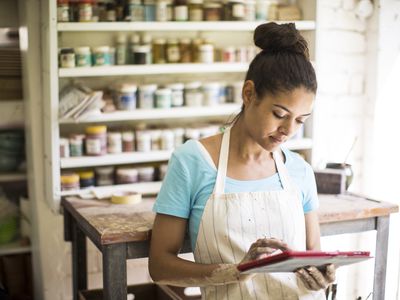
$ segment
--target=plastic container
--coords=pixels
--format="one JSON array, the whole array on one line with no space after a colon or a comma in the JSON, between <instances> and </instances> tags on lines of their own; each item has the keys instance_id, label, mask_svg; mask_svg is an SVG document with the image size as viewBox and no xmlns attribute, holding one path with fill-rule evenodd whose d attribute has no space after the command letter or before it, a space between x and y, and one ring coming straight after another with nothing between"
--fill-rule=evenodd
<instances>
[{"instance_id":1,"label":"plastic container","mask_svg":"<svg viewBox=\"0 0 400 300\"><path fill-rule=\"evenodd\" d=\"M69 137L69 143L70 155L73 157L78 157L83 156L84 152L84 145L85 135L79 134L74 134Z\"/></svg>"},{"instance_id":2,"label":"plastic container","mask_svg":"<svg viewBox=\"0 0 400 300\"><path fill-rule=\"evenodd\" d=\"M139 180L139 172L138 170L134 168L130 168L126 167L127 168L117 168L116 173L116 183L119 184L126 184L137 183Z\"/></svg>"},{"instance_id":3,"label":"plastic container","mask_svg":"<svg viewBox=\"0 0 400 300\"><path fill-rule=\"evenodd\" d=\"M175 84L170 84L166 85L166 88L170 89L172 93L171 95L172 97L171 102L171 106L174 107L180 107L184 105L184 84L182 83L173 83Z\"/></svg>"},{"instance_id":4,"label":"plastic container","mask_svg":"<svg viewBox=\"0 0 400 300\"><path fill-rule=\"evenodd\" d=\"M222 53L222 61L225 62L235 62L235 48L231 46L223 48Z\"/></svg>"},{"instance_id":5,"label":"plastic container","mask_svg":"<svg viewBox=\"0 0 400 300\"><path fill-rule=\"evenodd\" d=\"M199 82L190 82L192 83L187 83L185 86L185 105L189 107L198 107L203 105L203 94L201 90L201 83Z\"/></svg>"},{"instance_id":6,"label":"plastic container","mask_svg":"<svg viewBox=\"0 0 400 300\"><path fill-rule=\"evenodd\" d=\"M244 63L248 61L247 58L247 47L241 46L243 47L237 47L235 51L235 61L238 62Z\"/></svg>"},{"instance_id":7,"label":"plastic container","mask_svg":"<svg viewBox=\"0 0 400 300\"><path fill-rule=\"evenodd\" d=\"M186 128L185 131L185 141L192 139L197 140L200 138L200 130L197 128Z\"/></svg>"},{"instance_id":8,"label":"plastic container","mask_svg":"<svg viewBox=\"0 0 400 300\"><path fill-rule=\"evenodd\" d=\"M135 146L134 133L131 131L125 131L123 132L122 133L122 151L125 152L131 152L135 151Z\"/></svg>"},{"instance_id":9,"label":"plastic container","mask_svg":"<svg viewBox=\"0 0 400 300\"><path fill-rule=\"evenodd\" d=\"M140 36L137 34L132 34L130 37L128 48L128 63L130 64L134 64L135 62L134 58L134 54L135 46L141 45L140 44Z\"/></svg>"},{"instance_id":10,"label":"plastic container","mask_svg":"<svg viewBox=\"0 0 400 300\"><path fill-rule=\"evenodd\" d=\"M189 21L203 21L203 0L189 0Z\"/></svg>"},{"instance_id":11,"label":"plastic container","mask_svg":"<svg viewBox=\"0 0 400 300\"><path fill-rule=\"evenodd\" d=\"M155 91L155 107L158 108L170 108L172 103L172 93L171 89L165 88L163 89L159 89Z\"/></svg>"},{"instance_id":12,"label":"plastic container","mask_svg":"<svg viewBox=\"0 0 400 300\"><path fill-rule=\"evenodd\" d=\"M109 186L114 184L114 167L99 167L95 169L96 185L99 186Z\"/></svg>"},{"instance_id":13,"label":"plastic container","mask_svg":"<svg viewBox=\"0 0 400 300\"><path fill-rule=\"evenodd\" d=\"M79 190L80 186L80 179L78 174L76 173L63 173L60 178L61 180L61 191Z\"/></svg>"},{"instance_id":14,"label":"plastic container","mask_svg":"<svg viewBox=\"0 0 400 300\"><path fill-rule=\"evenodd\" d=\"M62 48L60 51L60 64L61 68L72 68L76 66L75 61L75 53L73 48Z\"/></svg>"},{"instance_id":15,"label":"plastic container","mask_svg":"<svg viewBox=\"0 0 400 300\"><path fill-rule=\"evenodd\" d=\"M139 130L141 131L137 131L136 136L136 143L137 147L136 148L138 152L147 152L151 151L152 145L151 135L149 131L143 130Z\"/></svg>"},{"instance_id":16,"label":"plastic container","mask_svg":"<svg viewBox=\"0 0 400 300\"><path fill-rule=\"evenodd\" d=\"M256 0L256 20L263 20L263 21L267 20L268 8L268 4L269 6L268 0Z\"/></svg>"},{"instance_id":17,"label":"plastic container","mask_svg":"<svg viewBox=\"0 0 400 300\"><path fill-rule=\"evenodd\" d=\"M117 153L122 153L122 134L119 132L108 132L107 135L107 149L108 153L116 154Z\"/></svg>"},{"instance_id":18,"label":"plastic container","mask_svg":"<svg viewBox=\"0 0 400 300\"><path fill-rule=\"evenodd\" d=\"M155 92L157 89L157 85L153 84L148 84L150 85L145 85L139 86L138 93L138 108L143 109L153 109L154 107Z\"/></svg>"},{"instance_id":19,"label":"plastic container","mask_svg":"<svg viewBox=\"0 0 400 300\"><path fill-rule=\"evenodd\" d=\"M91 66L92 61L92 57L90 47L77 47L76 49L75 47L75 52L76 66L79 67L87 67Z\"/></svg>"},{"instance_id":20,"label":"plastic container","mask_svg":"<svg viewBox=\"0 0 400 300\"><path fill-rule=\"evenodd\" d=\"M204 44L199 46L199 62L204 63L213 63L214 61L214 46L211 44Z\"/></svg>"},{"instance_id":21,"label":"plastic container","mask_svg":"<svg viewBox=\"0 0 400 300\"><path fill-rule=\"evenodd\" d=\"M155 177L155 168L153 167L140 167L142 168L138 168L139 177L139 181L142 182L150 182L154 181Z\"/></svg>"},{"instance_id":22,"label":"plastic container","mask_svg":"<svg viewBox=\"0 0 400 300\"><path fill-rule=\"evenodd\" d=\"M90 126L86 128L86 154L89 155L96 156L105 155L107 152L107 127L105 126Z\"/></svg>"},{"instance_id":23,"label":"plastic container","mask_svg":"<svg viewBox=\"0 0 400 300\"><path fill-rule=\"evenodd\" d=\"M79 171L80 184L80 188L83 189L93 187L95 186L95 180L94 171L81 171L80 173Z\"/></svg>"},{"instance_id":24,"label":"plastic container","mask_svg":"<svg viewBox=\"0 0 400 300\"><path fill-rule=\"evenodd\" d=\"M137 86L133 84L124 84L120 86L116 92L116 103L117 109L121 110L130 111L135 110L137 105L137 101L136 96Z\"/></svg>"},{"instance_id":25,"label":"plastic container","mask_svg":"<svg viewBox=\"0 0 400 300\"><path fill-rule=\"evenodd\" d=\"M110 59L110 47L108 46L101 46L93 48L93 65L96 66L102 66L109 65L111 64Z\"/></svg>"},{"instance_id":26,"label":"plastic container","mask_svg":"<svg viewBox=\"0 0 400 300\"><path fill-rule=\"evenodd\" d=\"M204 83L202 87L204 97L203 100L203 105L208 106L214 106L219 104L220 96L220 85L221 84L213 82L215 83Z\"/></svg>"}]
</instances>

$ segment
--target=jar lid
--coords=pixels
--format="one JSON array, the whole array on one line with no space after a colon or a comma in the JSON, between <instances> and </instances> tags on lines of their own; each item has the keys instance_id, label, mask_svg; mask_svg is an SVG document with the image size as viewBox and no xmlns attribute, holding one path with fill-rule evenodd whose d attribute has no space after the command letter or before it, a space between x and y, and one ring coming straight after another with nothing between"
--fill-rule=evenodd
<instances>
[{"instance_id":1,"label":"jar lid","mask_svg":"<svg viewBox=\"0 0 400 300\"><path fill-rule=\"evenodd\" d=\"M60 50L60 54L69 54L74 53L74 49L72 48L61 48Z\"/></svg>"},{"instance_id":2,"label":"jar lid","mask_svg":"<svg viewBox=\"0 0 400 300\"><path fill-rule=\"evenodd\" d=\"M98 53L108 53L110 51L110 47L108 46L97 46L99 47L94 47L93 50L93 52Z\"/></svg>"},{"instance_id":3,"label":"jar lid","mask_svg":"<svg viewBox=\"0 0 400 300\"><path fill-rule=\"evenodd\" d=\"M79 172L79 175L80 179L92 179L94 176L94 172L92 171L83 171Z\"/></svg>"},{"instance_id":4,"label":"jar lid","mask_svg":"<svg viewBox=\"0 0 400 300\"><path fill-rule=\"evenodd\" d=\"M79 175L75 173L63 173L65 174L61 174L61 184L70 184L79 183Z\"/></svg>"},{"instance_id":5,"label":"jar lid","mask_svg":"<svg viewBox=\"0 0 400 300\"><path fill-rule=\"evenodd\" d=\"M114 171L114 167L97 167L95 170L96 175L97 174L104 175L112 175Z\"/></svg>"},{"instance_id":6,"label":"jar lid","mask_svg":"<svg viewBox=\"0 0 400 300\"><path fill-rule=\"evenodd\" d=\"M118 42L116 43L126 43L127 41L127 36L123 34L119 34L117 37L116 41Z\"/></svg>"},{"instance_id":7,"label":"jar lid","mask_svg":"<svg viewBox=\"0 0 400 300\"><path fill-rule=\"evenodd\" d=\"M185 85L185 89L197 89L201 87L201 82L189 82L191 83L186 83Z\"/></svg>"},{"instance_id":8,"label":"jar lid","mask_svg":"<svg viewBox=\"0 0 400 300\"><path fill-rule=\"evenodd\" d=\"M75 48L75 52L79 54L90 54L91 52L90 47L86 46L82 47L77 47Z\"/></svg>"},{"instance_id":9,"label":"jar lid","mask_svg":"<svg viewBox=\"0 0 400 300\"><path fill-rule=\"evenodd\" d=\"M98 125L100 126L92 126L86 127L86 133L89 134L99 134L106 133L107 131L107 127L102 125Z\"/></svg>"},{"instance_id":10,"label":"jar lid","mask_svg":"<svg viewBox=\"0 0 400 300\"><path fill-rule=\"evenodd\" d=\"M155 92L153 91L157 90L157 85L155 84L149 84L147 85L143 85L139 86L139 90L142 91L146 91Z\"/></svg>"},{"instance_id":11,"label":"jar lid","mask_svg":"<svg viewBox=\"0 0 400 300\"><path fill-rule=\"evenodd\" d=\"M182 83L174 83L166 85L166 87L172 90L183 90L184 88L184 84Z\"/></svg>"},{"instance_id":12,"label":"jar lid","mask_svg":"<svg viewBox=\"0 0 400 300\"><path fill-rule=\"evenodd\" d=\"M164 38L157 38L153 40L153 43L156 44L166 44L166 39Z\"/></svg>"},{"instance_id":13,"label":"jar lid","mask_svg":"<svg viewBox=\"0 0 400 300\"><path fill-rule=\"evenodd\" d=\"M133 84L123 84L119 87L119 91L125 93L123 92L128 93L133 93L137 91L137 86Z\"/></svg>"},{"instance_id":14,"label":"jar lid","mask_svg":"<svg viewBox=\"0 0 400 300\"><path fill-rule=\"evenodd\" d=\"M149 53L151 51L151 47L148 45L138 45L133 47L134 52L141 53Z\"/></svg>"},{"instance_id":15,"label":"jar lid","mask_svg":"<svg viewBox=\"0 0 400 300\"><path fill-rule=\"evenodd\" d=\"M171 95L172 93L171 89L167 88L164 88L156 90L156 95Z\"/></svg>"}]
</instances>

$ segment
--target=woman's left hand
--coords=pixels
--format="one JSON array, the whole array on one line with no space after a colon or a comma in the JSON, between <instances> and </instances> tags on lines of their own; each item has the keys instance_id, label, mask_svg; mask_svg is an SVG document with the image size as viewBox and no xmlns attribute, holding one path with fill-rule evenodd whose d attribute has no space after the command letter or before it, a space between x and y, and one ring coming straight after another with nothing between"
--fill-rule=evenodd
<instances>
[{"instance_id":1,"label":"woman's left hand","mask_svg":"<svg viewBox=\"0 0 400 300\"><path fill-rule=\"evenodd\" d=\"M300 278L308 289L316 291L322 289L326 289L335 279L335 274L336 272L334 264L328 264L323 272L314 267L309 267L300 269L296 271L297 276Z\"/></svg>"}]
</instances>

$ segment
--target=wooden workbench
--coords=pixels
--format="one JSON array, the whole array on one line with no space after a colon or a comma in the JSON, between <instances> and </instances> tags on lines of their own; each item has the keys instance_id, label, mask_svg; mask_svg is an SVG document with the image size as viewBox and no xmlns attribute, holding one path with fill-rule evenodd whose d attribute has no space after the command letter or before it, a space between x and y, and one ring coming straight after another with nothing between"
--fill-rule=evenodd
<instances>
[{"instance_id":1,"label":"wooden workbench","mask_svg":"<svg viewBox=\"0 0 400 300\"><path fill-rule=\"evenodd\" d=\"M73 299L77 300L79 290L87 289L87 270L86 237L90 239L102 253L103 259L103 277L104 299L109 300L126 300L127 286L126 259L148 257L150 235L155 215L151 210L155 199L144 199L142 203L135 205L113 205L109 201L83 200L77 197L65 197L61 202L64 214L64 240L72 242L72 261ZM373 295L373 300L384 299L389 225L389 218L391 213L398 212L398 206L388 203L350 195L319 195L320 202L319 217L321 228L321 235L325 236L346 233L353 233L373 230L377 230ZM189 240L187 238L182 252L191 252Z\"/></svg>"}]
</instances>

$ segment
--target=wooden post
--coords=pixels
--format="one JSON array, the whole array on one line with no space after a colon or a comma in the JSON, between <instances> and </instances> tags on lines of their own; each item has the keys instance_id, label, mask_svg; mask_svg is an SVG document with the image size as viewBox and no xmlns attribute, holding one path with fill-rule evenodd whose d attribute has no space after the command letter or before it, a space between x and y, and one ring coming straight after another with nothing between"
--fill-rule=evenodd
<instances>
[{"instance_id":1,"label":"wooden post","mask_svg":"<svg viewBox=\"0 0 400 300\"><path fill-rule=\"evenodd\" d=\"M73 292L73 300L79 300L79 290L87 290L87 262L86 241L86 237L79 227L77 225L75 221L73 221L72 226L72 270Z\"/></svg>"},{"instance_id":2,"label":"wooden post","mask_svg":"<svg viewBox=\"0 0 400 300\"><path fill-rule=\"evenodd\" d=\"M103 290L104 288L103 299L106 300L127 300L127 269L126 264L127 248L126 243L121 243L119 244L104 245L102 249L103 261Z\"/></svg>"}]
</instances>

